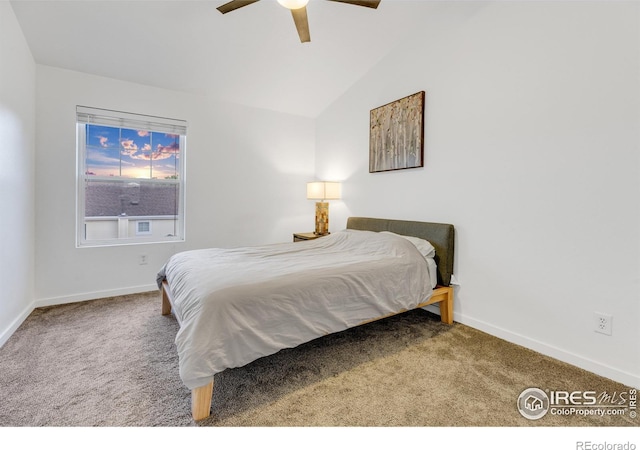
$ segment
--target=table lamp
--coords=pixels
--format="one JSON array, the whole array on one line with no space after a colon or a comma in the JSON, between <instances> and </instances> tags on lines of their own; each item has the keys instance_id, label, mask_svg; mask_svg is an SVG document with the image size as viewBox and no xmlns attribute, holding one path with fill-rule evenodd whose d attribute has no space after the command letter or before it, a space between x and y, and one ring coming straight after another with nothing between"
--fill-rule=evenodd
<instances>
[{"instance_id":1,"label":"table lamp","mask_svg":"<svg viewBox=\"0 0 640 450\"><path fill-rule=\"evenodd\" d=\"M312 200L320 200L316 202L315 217L315 234L321 236L329 234L329 204L325 200L333 200L340 199L341 195L341 185L339 182L318 181L307 183L307 199Z\"/></svg>"}]
</instances>

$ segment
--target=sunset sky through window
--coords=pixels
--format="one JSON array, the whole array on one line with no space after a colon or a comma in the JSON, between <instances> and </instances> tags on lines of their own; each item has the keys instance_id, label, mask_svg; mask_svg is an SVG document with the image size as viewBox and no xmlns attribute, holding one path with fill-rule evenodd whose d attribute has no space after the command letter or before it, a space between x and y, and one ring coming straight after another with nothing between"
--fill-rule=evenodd
<instances>
[{"instance_id":1,"label":"sunset sky through window","mask_svg":"<svg viewBox=\"0 0 640 450\"><path fill-rule=\"evenodd\" d=\"M166 133L88 124L86 128L86 175L122 177L141 179L164 179L177 178L180 140L179 136Z\"/></svg>"}]
</instances>

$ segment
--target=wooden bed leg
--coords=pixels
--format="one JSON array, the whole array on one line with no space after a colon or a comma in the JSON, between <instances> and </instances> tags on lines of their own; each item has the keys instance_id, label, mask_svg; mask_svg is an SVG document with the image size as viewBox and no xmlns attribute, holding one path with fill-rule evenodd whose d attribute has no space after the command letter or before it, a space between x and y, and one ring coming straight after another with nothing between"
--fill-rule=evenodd
<instances>
[{"instance_id":1,"label":"wooden bed leg","mask_svg":"<svg viewBox=\"0 0 640 450\"><path fill-rule=\"evenodd\" d=\"M451 286L446 288L447 292L446 299L439 302L439 306L441 315L441 320L442 322L450 325L453 324L453 314L454 294L454 290Z\"/></svg>"},{"instance_id":2,"label":"wooden bed leg","mask_svg":"<svg viewBox=\"0 0 640 450\"><path fill-rule=\"evenodd\" d=\"M162 315L167 315L171 314L171 304L169 300L165 285L163 284L161 292L162 305L161 310Z\"/></svg>"},{"instance_id":3,"label":"wooden bed leg","mask_svg":"<svg viewBox=\"0 0 640 450\"><path fill-rule=\"evenodd\" d=\"M201 420L209 416L211 407L212 398L214 382L212 381L207 385L196 388L191 391L192 395L191 402L192 416L195 421Z\"/></svg>"}]
</instances>

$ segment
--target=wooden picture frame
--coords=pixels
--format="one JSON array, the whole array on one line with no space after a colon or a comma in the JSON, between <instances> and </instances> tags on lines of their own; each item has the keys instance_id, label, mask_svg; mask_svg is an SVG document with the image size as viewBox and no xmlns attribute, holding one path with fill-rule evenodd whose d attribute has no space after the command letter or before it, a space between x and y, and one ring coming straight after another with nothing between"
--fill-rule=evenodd
<instances>
[{"instance_id":1,"label":"wooden picture frame","mask_svg":"<svg viewBox=\"0 0 640 450\"><path fill-rule=\"evenodd\" d=\"M369 173L424 167L424 129L425 91L421 91L379 107L370 111L370 132Z\"/></svg>"}]
</instances>

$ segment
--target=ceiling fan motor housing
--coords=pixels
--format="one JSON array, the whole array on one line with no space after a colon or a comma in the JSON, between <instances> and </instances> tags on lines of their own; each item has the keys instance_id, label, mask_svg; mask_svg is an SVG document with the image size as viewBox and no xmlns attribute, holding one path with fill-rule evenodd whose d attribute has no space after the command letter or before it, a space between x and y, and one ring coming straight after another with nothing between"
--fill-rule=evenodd
<instances>
[{"instance_id":1,"label":"ceiling fan motor housing","mask_svg":"<svg viewBox=\"0 0 640 450\"><path fill-rule=\"evenodd\" d=\"M292 14L299 36L301 42L310 42L310 34L306 6L310 0L278 0L279 4L291 10ZM217 8L222 14L225 14L258 1L260 0L233 0L224 4ZM328 0L331 1L366 7L376 9L381 0Z\"/></svg>"}]
</instances>

